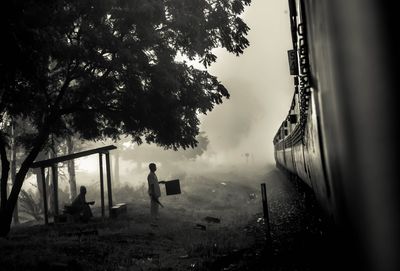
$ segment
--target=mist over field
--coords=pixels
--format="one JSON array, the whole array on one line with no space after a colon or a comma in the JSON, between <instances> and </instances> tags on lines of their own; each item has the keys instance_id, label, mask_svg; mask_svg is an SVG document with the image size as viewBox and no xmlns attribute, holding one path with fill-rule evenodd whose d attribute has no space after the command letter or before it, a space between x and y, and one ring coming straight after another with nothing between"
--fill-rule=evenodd
<instances>
[{"instance_id":1,"label":"mist over field","mask_svg":"<svg viewBox=\"0 0 400 271\"><path fill-rule=\"evenodd\" d=\"M138 147L132 146L124 150L115 150L111 151L111 174L113 186L115 188L126 186L139 189L145 186L147 190L147 176L149 172L148 165L151 161L157 163L157 175L159 180L165 180L180 179L183 186L186 181L190 182L199 176L205 176L211 180L214 178L216 183L233 181L240 182L237 178L238 174L250 179L266 172L271 168L272 163L264 162L257 162L252 154L245 154L239 155L224 163L219 163L214 160L212 156L208 158L204 153L199 156L190 155L186 154L194 150L179 151L165 150L155 147L157 146L143 145ZM75 159L77 186L84 185L89 189L99 189L99 163L97 154L89 157ZM65 167L59 167L60 177L60 189L68 190L68 175ZM36 182L34 174L23 184L26 190L35 188ZM137 147L138 151L134 151ZM225 176L220 178L217 176Z\"/></svg>"},{"instance_id":2,"label":"mist over field","mask_svg":"<svg viewBox=\"0 0 400 271\"><path fill-rule=\"evenodd\" d=\"M86 142L78 147L80 151L113 144L118 148L111 151L111 173L114 198L121 193L125 195L119 200L135 202L139 194L147 198L147 183L148 165L151 161L157 164L157 175L160 180L180 179L184 194L195 195L199 197L212 195L212 187L232 182L259 190L260 176L271 171L274 164L272 140L278 127L287 113L287 109L292 97L292 84L288 69L287 52L291 44L287 6L287 2L254 0L250 7L246 8L243 18L251 29L248 36L250 45L239 58L221 49L215 49L214 54L219 58L208 69L211 74L216 76L229 91L230 97L205 115L200 115L200 133L197 139L199 143L196 148L176 151L144 143L139 146L131 142L130 138L123 138L115 143L110 140L103 142ZM75 160L77 187L84 184L88 189L88 196L100 203L99 192L99 163L97 154ZM60 206L70 201L67 166L59 164ZM35 175L29 175L23 186L24 190L36 195L38 186ZM195 184L204 177L210 189L199 189ZM205 68L196 61L190 61L197 68Z\"/></svg>"},{"instance_id":3,"label":"mist over field","mask_svg":"<svg viewBox=\"0 0 400 271\"><path fill-rule=\"evenodd\" d=\"M284 1L269 1L255 0L250 7L246 8L243 18L251 29L248 36L250 45L239 58L221 49L214 50L218 59L209 69L210 73L216 76L223 83L230 93L230 98L224 100L223 104L218 105L206 115L200 115L200 135L199 146L195 149L173 151L164 149L155 145L143 144L139 146L130 143L128 138L124 138L119 142L100 142L88 144L84 149L100 147L114 143L119 149L111 151L113 186L127 185L137 188L147 183L148 163L155 162L158 166L157 174L160 180L167 180L186 176L226 172L247 172L248 177L258 171L264 172L267 166L274 164L272 139L285 116L293 94L291 78L289 74L286 51L291 45L287 5ZM76 159L77 175L77 185L86 185L96 187L99 181L98 156ZM31 178L23 187L28 187L34 182ZM192 61L194 67L203 68L198 62ZM119 166L115 168L116 156L118 156ZM67 185L67 181L61 182L61 187Z\"/></svg>"}]
</instances>

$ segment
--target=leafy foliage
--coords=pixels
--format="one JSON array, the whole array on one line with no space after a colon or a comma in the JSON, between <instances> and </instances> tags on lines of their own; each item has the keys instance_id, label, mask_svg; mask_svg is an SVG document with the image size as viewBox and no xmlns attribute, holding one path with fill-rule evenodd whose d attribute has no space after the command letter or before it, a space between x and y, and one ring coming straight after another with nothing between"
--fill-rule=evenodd
<instances>
[{"instance_id":1,"label":"leafy foliage","mask_svg":"<svg viewBox=\"0 0 400 271\"><path fill-rule=\"evenodd\" d=\"M222 47L239 56L249 44L245 36L249 29L239 16L243 11L244 6L250 4L250 0L225 0L221 1L201 0L76 0L39 1L31 0L8 3L10 16L5 19L6 30L4 42L9 56L1 60L1 108L13 116L21 116L30 120L37 129L51 122L51 133L58 135L80 133L84 139L97 139L105 137L117 138L122 134L132 135L135 141L140 143L142 139L175 149L195 146L199 122L197 114L209 111L225 97L229 97L228 91L217 79L206 71L197 70L186 63L177 61L177 55L183 55L191 59L199 59L206 67L217 60L211 49Z\"/></svg>"},{"instance_id":2,"label":"leafy foliage","mask_svg":"<svg viewBox=\"0 0 400 271\"><path fill-rule=\"evenodd\" d=\"M123 134L132 136L133 140L139 143L143 140L173 149L194 147L199 129L198 113L206 113L229 96L227 89L213 76L206 71L196 69L184 62L177 61L177 57L182 55L192 59L200 59L206 67L216 60L212 48L223 47L239 56L249 44L245 37L249 29L239 16L250 0L42 0L15 0L5 2L3 8L8 14L1 17L3 53L0 60L0 127L6 118L22 120L29 123L29 132L20 134L27 148L26 157L22 163L8 198L6 194L6 185L9 168L6 152L7 134L0 130L0 153L2 168L1 187L0 236L8 235L11 216L29 168L47 142L50 135L57 138L78 134L84 139L93 140L108 138L116 139Z\"/></svg>"},{"instance_id":3,"label":"leafy foliage","mask_svg":"<svg viewBox=\"0 0 400 271\"><path fill-rule=\"evenodd\" d=\"M43 215L42 204L33 198L35 197L32 196L32 192L28 192L24 190L21 190L20 197L19 196L21 207L21 212L26 214L38 221L43 219Z\"/></svg>"}]
</instances>

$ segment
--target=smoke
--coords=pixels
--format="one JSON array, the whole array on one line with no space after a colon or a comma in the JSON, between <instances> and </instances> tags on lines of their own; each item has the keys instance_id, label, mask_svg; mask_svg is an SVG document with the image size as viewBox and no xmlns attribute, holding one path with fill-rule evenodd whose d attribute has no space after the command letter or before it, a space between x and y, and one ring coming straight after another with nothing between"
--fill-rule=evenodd
<instances>
[{"instance_id":1,"label":"smoke","mask_svg":"<svg viewBox=\"0 0 400 271\"><path fill-rule=\"evenodd\" d=\"M287 12L287 1L267 1L257 0L246 10L244 19L251 29L248 37L250 45L241 56L237 57L219 48L215 53L218 57L217 62L210 67L210 72L218 77L230 92L231 98L215 108L210 114L201 117L202 121L202 128L207 134L210 140L210 147L204 155L217 164L239 164L244 161L246 152L253 158L254 163L264 164L273 162L273 149L272 140L281 122L286 116L291 100L293 92L293 84L289 72L287 56L287 50L291 49L290 30L289 20Z\"/></svg>"}]
</instances>

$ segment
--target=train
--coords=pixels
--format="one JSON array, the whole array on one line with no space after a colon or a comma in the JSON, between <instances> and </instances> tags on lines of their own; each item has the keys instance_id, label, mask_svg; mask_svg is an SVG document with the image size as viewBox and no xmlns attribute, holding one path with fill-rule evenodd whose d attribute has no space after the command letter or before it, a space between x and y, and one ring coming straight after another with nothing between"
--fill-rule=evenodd
<instances>
[{"instance_id":1,"label":"train","mask_svg":"<svg viewBox=\"0 0 400 271\"><path fill-rule=\"evenodd\" d=\"M397 115L397 77L398 50L396 46L396 9L393 4L370 0L289 0L288 5L292 43L292 48L288 48L288 56L290 73L293 80L293 97L288 113L273 138L274 154L277 167L289 174L298 178L312 190L327 222L340 241L335 244L342 244L338 249L354 254L354 266L360 270L400 270L399 217L399 181L397 175L397 133L395 132Z\"/></svg>"}]
</instances>

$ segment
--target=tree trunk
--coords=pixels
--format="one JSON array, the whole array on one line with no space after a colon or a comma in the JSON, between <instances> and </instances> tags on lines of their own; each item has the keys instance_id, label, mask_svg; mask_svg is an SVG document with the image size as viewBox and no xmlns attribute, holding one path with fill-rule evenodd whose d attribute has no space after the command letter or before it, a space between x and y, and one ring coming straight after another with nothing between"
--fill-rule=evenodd
<instances>
[{"instance_id":1,"label":"tree trunk","mask_svg":"<svg viewBox=\"0 0 400 271\"><path fill-rule=\"evenodd\" d=\"M118 187L120 186L119 173L119 152L117 149L114 154L114 177L113 181L117 188Z\"/></svg>"},{"instance_id":2,"label":"tree trunk","mask_svg":"<svg viewBox=\"0 0 400 271\"><path fill-rule=\"evenodd\" d=\"M41 208L43 208L43 204L44 200L43 195L43 191L42 176L40 168L33 169L36 176L37 187L39 192L39 200ZM47 159L47 157L44 151L43 151L38 154L37 159L39 161ZM46 187L48 186L46 183Z\"/></svg>"},{"instance_id":3,"label":"tree trunk","mask_svg":"<svg viewBox=\"0 0 400 271\"><path fill-rule=\"evenodd\" d=\"M50 177L51 173L51 168L50 166L47 170L46 181L46 186L48 198L49 208L49 215L53 215L55 214L54 209L55 211L55 197L53 187L53 175L51 179ZM55 158L56 156L54 145L54 142L53 144L53 148L50 150L49 155L49 159Z\"/></svg>"},{"instance_id":4,"label":"tree trunk","mask_svg":"<svg viewBox=\"0 0 400 271\"><path fill-rule=\"evenodd\" d=\"M12 184L16 183L15 182L16 172L16 165L15 154L14 150L12 154L11 167L11 176ZM18 205L18 201L17 201L13 214L13 218L14 224L19 224L19 220Z\"/></svg>"},{"instance_id":5,"label":"tree trunk","mask_svg":"<svg viewBox=\"0 0 400 271\"><path fill-rule=\"evenodd\" d=\"M5 210L4 212L0 212L0 237L4 237L7 236L10 230L10 226L12 221L12 215L8 215Z\"/></svg>"},{"instance_id":6,"label":"tree trunk","mask_svg":"<svg viewBox=\"0 0 400 271\"><path fill-rule=\"evenodd\" d=\"M76 180L75 167L75 160L68 160L67 163L68 172L69 176L70 194L70 199L71 201L76 198L77 194ZM67 154L71 154L74 153L74 146L73 141L71 136L67 137Z\"/></svg>"},{"instance_id":7,"label":"tree trunk","mask_svg":"<svg viewBox=\"0 0 400 271\"><path fill-rule=\"evenodd\" d=\"M44 123L35 141L34 147L31 150L25 159L22 163L20 168L16 175L14 183L4 209L0 212L0 236L7 236L9 232L12 219L12 215L17 202L18 198L20 192L27 173L30 167L41 150L44 144L48 138L50 131L50 122L48 118ZM2 151L1 145L5 146L0 143L0 151Z\"/></svg>"},{"instance_id":8,"label":"tree trunk","mask_svg":"<svg viewBox=\"0 0 400 271\"><path fill-rule=\"evenodd\" d=\"M15 143L15 126L14 122L12 122L11 127L11 178L12 184L14 184L16 175L16 157L17 147ZM17 202L13 213L13 216L14 224L19 224L18 204L18 200Z\"/></svg>"},{"instance_id":9,"label":"tree trunk","mask_svg":"<svg viewBox=\"0 0 400 271\"><path fill-rule=\"evenodd\" d=\"M0 148L1 164L2 172L1 170L0 189L0 194L1 200L0 207L0 211L2 214L5 210L5 208L7 200L7 184L10 167L10 164L8 160L6 151L5 147L5 143L0 137Z\"/></svg>"},{"instance_id":10,"label":"tree trunk","mask_svg":"<svg viewBox=\"0 0 400 271\"><path fill-rule=\"evenodd\" d=\"M54 205L54 203L53 198L54 200L52 185L50 177L50 174L51 168L47 168L47 173L45 179L46 187L46 191L48 207L48 215L51 216L53 215ZM52 158L51 156L50 158Z\"/></svg>"}]
</instances>

